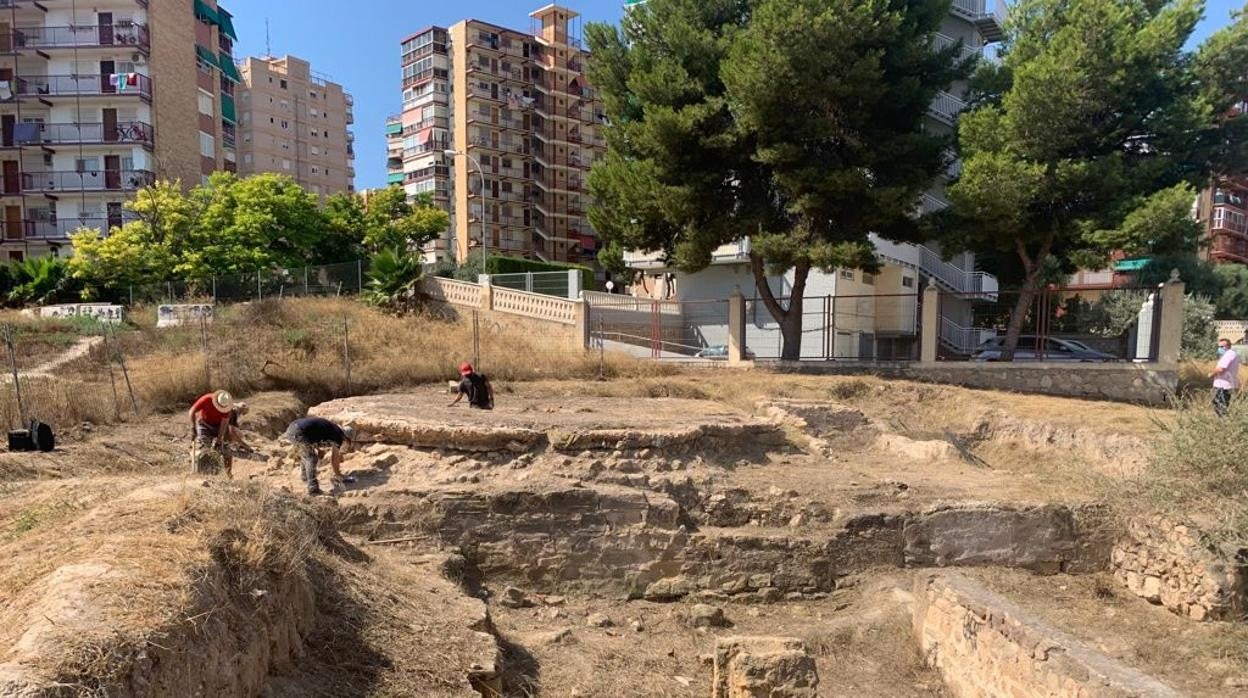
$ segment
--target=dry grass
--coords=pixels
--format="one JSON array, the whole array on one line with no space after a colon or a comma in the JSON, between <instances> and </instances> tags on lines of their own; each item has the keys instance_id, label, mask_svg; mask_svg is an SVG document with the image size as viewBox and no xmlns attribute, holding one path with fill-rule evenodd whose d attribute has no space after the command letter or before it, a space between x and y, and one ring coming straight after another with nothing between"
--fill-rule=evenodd
<instances>
[{"instance_id":1,"label":"dry grass","mask_svg":"<svg viewBox=\"0 0 1248 698\"><path fill-rule=\"evenodd\" d=\"M400 317L384 314L348 299L289 299L222 308L215 324L158 330L145 320L155 313L141 308L132 314L139 324L118 339L141 412L150 413L182 408L208 389L225 388L241 396L264 390L293 390L310 403L350 395L391 391L456 378L459 363L473 359L473 330L468 320L447 320L429 315ZM503 329L482 330L479 343L482 368L497 382L551 378L596 378L601 370L605 378L656 376L671 373L672 368L617 355L599 356L580 351L570 351L542 336ZM128 392L120 366L108 373L107 349L102 345L58 372L65 385L54 383L29 393L27 411L55 424L116 421L118 413L131 412ZM15 404L0 414L14 423ZM117 385L120 409L114 401L112 386ZM205 362L204 344L211 348Z\"/></svg>"},{"instance_id":2,"label":"dry grass","mask_svg":"<svg viewBox=\"0 0 1248 698\"><path fill-rule=\"evenodd\" d=\"M318 540L318 523L304 504L260 486L217 485L209 488L172 482L141 490L133 479L30 485L21 495L0 499L0 555L7 561L0 575L0 646L10 646L20 634L40 625L48 644L38 644L34 656L21 658L43 676L77 686L80 694L108 694L110 685L129 670L139 652L151 642L166 646L191 643L199 620L210 614L218 618L243 591L272 588L272 581L303 573L303 564ZM69 565L91 565L95 571L89 582L49 588L50 574Z\"/></svg>"}]
</instances>

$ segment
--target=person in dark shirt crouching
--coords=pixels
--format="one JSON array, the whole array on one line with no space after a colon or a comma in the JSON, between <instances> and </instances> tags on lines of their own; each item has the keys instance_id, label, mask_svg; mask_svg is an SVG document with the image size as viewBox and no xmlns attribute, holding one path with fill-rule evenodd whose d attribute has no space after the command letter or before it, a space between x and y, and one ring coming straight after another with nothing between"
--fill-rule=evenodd
<instances>
[{"instance_id":1,"label":"person in dark shirt crouching","mask_svg":"<svg viewBox=\"0 0 1248 698\"><path fill-rule=\"evenodd\" d=\"M473 366L465 361L460 367L461 380L458 387L458 394L456 398L449 406L453 407L461 401L464 397L468 398L469 407L479 409L490 410L494 409L494 395L491 384L486 376L475 372Z\"/></svg>"},{"instance_id":2,"label":"person in dark shirt crouching","mask_svg":"<svg viewBox=\"0 0 1248 698\"><path fill-rule=\"evenodd\" d=\"M354 432L350 427L342 427L326 419L315 417L307 417L291 422L283 436L295 446L301 460L302 468L302 477L307 486L308 495L318 495L322 494L317 478L317 468L322 456L322 451L327 448L331 450L330 464L334 480L345 482L354 482L353 478L344 477L341 471L342 454L351 448L355 437Z\"/></svg>"}]
</instances>

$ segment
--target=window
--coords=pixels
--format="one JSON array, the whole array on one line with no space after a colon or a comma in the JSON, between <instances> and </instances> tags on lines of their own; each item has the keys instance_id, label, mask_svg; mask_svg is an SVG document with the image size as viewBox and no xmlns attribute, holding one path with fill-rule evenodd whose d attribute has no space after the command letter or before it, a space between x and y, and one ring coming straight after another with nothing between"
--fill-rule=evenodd
<instances>
[{"instance_id":1,"label":"window","mask_svg":"<svg viewBox=\"0 0 1248 698\"><path fill-rule=\"evenodd\" d=\"M316 117L320 115L319 109L314 108L309 109L311 117Z\"/></svg>"},{"instance_id":2,"label":"window","mask_svg":"<svg viewBox=\"0 0 1248 698\"><path fill-rule=\"evenodd\" d=\"M911 276L902 276L902 286L906 288L914 288L915 284L915 277Z\"/></svg>"},{"instance_id":3,"label":"window","mask_svg":"<svg viewBox=\"0 0 1248 698\"><path fill-rule=\"evenodd\" d=\"M315 146L314 146L310 148L310 151L313 156L318 156L322 153L320 153L320 148Z\"/></svg>"},{"instance_id":4,"label":"window","mask_svg":"<svg viewBox=\"0 0 1248 698\"><path fill-rule=\"evenodd\" d=\"M855 275L853 270L842 270L840 273L840 278L851 281L855 279Z\"/></svg>"},{"instance_id":5,"label":"window","mask_svg":"<svg viewBox=\"0 0 1248 698\"><path fill-rule=\"evenodd\" d=\"M312 166L311 168L311 172L314 176L315 175L319 174L320 172L319 168L316 166Z\"/></svg>"},{"instance_id":6,"label":"window","mask_svg":"<svg viewBox=\"0 0 1248 698\"><path fill-rule=\"evenodd\" d=\"M284 170L290 170L291 168L291 161L287 159L283 159L282 162L282 166Z\"/></svg>"},{"instance_id":7,"label":"window","mask_svg":"<svg viewBox=\"0 0 1248 698\"><path fill-rule=\"evenodd\" d=\"M285 120L282 120L280 125L282 129L288 129L289 127L289 122Z\"/></svg>"},{"instance_id":8,"label":"window","mask_svg":"<svg viewBox=\"0 0 1248 698\"><path fill-rule=\"evenodd\" d=\"M310 99L314 100L318 98L317 93L314 91L310 91L309 94Z\"/></svg>"},{"instance_id":9,"label":"window","mask_svg":"<svg viewBox=\"0 0 1248 698\"><path fill-rule=\"evenodd\" d=\"M288 89L288 83L286 79L282 79L281 81L280 79L280 88L283 89Z\"/></svg>"},{"instance_id":10,"label":"window","mask_svg":"<svg viewBox=\"0 0 1248 698\"><path fill-rule=\"evenodd\" d=\"M874 285L874 275L863 271L862 278L862 282L867 285Z\"/></svg>"},{"instance_id":11,"label":"window","mask_svg":"<svg viewBox=\"0 0 1248 698\"><path fill-rule=\"evenodd\" d=\"M251 164L252 162L252 156L250 153L246 153L243 157L243 162L246 164Z\"/></svg>"},{"instance_id":12,"label":"window","mask_svg":"<svg viewBox=\"0 0 1248 698\"><path fill-rule=\"evenodd\" d=\"M87 173L92 174L97 173L100 169L100 161L98 157L91 157L87 158L75 158L75 172L80 173Z\"/></svg>"},{"instance_id":13,"label":"window","mask_svg":"<svg viewBox=\"0 0 1248 698\"><path fill-rule=\"evenodd\" d=\"M214 99L212 95L202 90L198 91L198 105L199 113L211 117L215 115Z\"/></svg>"},{"instance_id":14,"label":"window","mask_svg":"<svg viewBox=\"0 0 1248 698\"><path fill-rule=\"evenodd\" d=\"M215 157L216 152L215 145L215 140L214 136L200 131L200 151L202 156L207 157Z\"/></svg>"}]
</instances>

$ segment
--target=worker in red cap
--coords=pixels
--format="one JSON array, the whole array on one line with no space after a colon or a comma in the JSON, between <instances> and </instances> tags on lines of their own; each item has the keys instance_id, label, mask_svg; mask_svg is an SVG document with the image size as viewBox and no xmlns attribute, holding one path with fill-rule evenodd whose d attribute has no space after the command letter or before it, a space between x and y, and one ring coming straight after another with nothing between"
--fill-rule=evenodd
<instances>
[{"instance_id":1,"label":"worker in red cap","mask_svg":"<svg viewBox=\"0 0 1248 698\"><path fill-rule=\"evenodd\" d=\"M491 384L486 376L475 372L473 366L466 362L461 364L459 370L462 378L458 386L458 393L456 398L449 406L456 406L466 395L470 408L489 410L494 408L494 395Z\"/></svg>"}]
</instances>

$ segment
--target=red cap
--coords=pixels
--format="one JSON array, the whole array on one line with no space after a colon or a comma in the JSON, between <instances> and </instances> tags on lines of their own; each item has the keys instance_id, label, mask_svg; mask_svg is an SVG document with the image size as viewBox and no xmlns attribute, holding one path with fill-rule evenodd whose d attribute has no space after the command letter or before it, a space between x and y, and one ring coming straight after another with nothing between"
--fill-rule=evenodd
<instances>
[{"instance_id":1,"label":"red cap","mask_svg":"<svg viewBox=\"0 0 1248 698\"><path fill-rule=\"evenodd\" d=\"M461 375L466 376L474 372L473 366L469 363L465 362L460 365L459 370Z\"/></svg>"}]
</instances>

